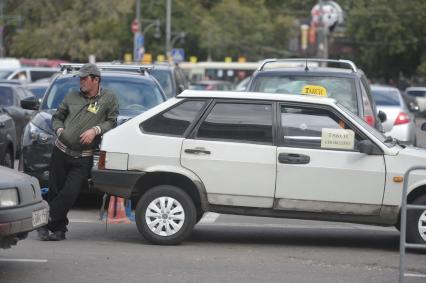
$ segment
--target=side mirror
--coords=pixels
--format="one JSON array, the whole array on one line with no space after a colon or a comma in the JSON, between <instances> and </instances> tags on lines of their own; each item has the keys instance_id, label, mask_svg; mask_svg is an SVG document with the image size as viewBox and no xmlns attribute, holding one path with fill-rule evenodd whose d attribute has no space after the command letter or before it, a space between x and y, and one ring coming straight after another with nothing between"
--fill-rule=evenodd
<instances>
[{"instance_id":1,"label":"side mirror","mask_svg":"<svg viewBox=\"0 0 426 283\"><path fill-rule=\"evenodd\" d=\"M421 127L422 132L423 131L426 131L426 123L423 123Z\"/></svg>"},{"instance_id":2,"label":"side mirror","mask_svg":"<svg viewBox=\"0 0 426 283\"><path fill-rule=\"evenodd\" d=\"M379 155L383 154L381 150L372 142L369 140L363 140L358 143L358 147L361 154L362 153L369 155Z\"/></svg>"},{"instance_id":3,"label":"side mirror","mask_svg":"<svg viewBox=\"0 0 426 283\"><path fill-rule=\"evenodd\" d=\"M38 110L40 105L38 100L36 99L34 100L21 100L21 107L28 110Z\"/></svg>"},{"instance_id":4,"label":"side mirror","mask_svg":"<svg viewBox=\"0 0 426 283\"><path fill-rule=\"evenodd\" d=\"M416 113L414 112L419 112L420 108L419 107L416 103L412 102L411 102L407 105L409 109L409 111Z\"/></svg>"},{"instance_id":5,"label":"side mirror","mask_svg":"<svg viewBox=\"0 0 426 283\"><path fill-rule=\"evenodd\" d=\"M380 110L379 109L378 116L378 117L381 123L382 121L382 123L385 122L387 120L387 116L386 113Z\"/></svg>"}]
</instances>

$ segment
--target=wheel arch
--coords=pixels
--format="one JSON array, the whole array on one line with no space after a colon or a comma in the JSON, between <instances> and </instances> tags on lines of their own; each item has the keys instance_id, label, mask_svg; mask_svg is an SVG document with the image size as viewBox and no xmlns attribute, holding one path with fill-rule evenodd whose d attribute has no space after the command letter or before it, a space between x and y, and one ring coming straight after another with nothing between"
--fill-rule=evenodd
<instances>
[{"instance_id":1,"label":"wheel arch","mask_svg":"<svg viewBox=\"0 0 426 283\"><path fill-rule=\"evenodd\" d=\"M188 176L181 173L176 172L162 171L157 171L153 172L149 172L140 177L133 188L131 194L131 198L137 200L147 191L151 188L160 185L170 185L175 186L180 188L188 194L194 202L197 212L201 213L208 210L207 194L204 186L200 180L194 179Z\"/></svg>"},{"instance_id":2,"label":"wheel arch","mask_svg":"<svg viewBox=\"0 0 426 283\"><path fill-rule=\"evenodd\" d=\"M424 185L419 186L416 188L410 191L408 195L407 196L407 203L413 203L414 201L414 200L423 195L426 195L426 184L422 184Z\"/></svg>"}]
</instances>

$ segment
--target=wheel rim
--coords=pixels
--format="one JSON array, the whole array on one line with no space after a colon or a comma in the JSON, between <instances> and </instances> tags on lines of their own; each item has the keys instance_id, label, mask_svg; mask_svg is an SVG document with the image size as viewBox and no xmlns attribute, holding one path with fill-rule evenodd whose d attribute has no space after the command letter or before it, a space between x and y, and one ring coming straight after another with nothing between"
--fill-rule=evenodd
<instances>
[{"instance_id":1,"label":"wheel rim","mask_svg":"<svg viewBox=\"0 0 426 283\"><path fill-rule=\"evenodd\" d=\"M423 211L419 218L418 225L418 230L421 237L425 242L426 240L426 210L424 211Z\"/></svg>"},{"instance_id":2,"label":"wheel rim","mask_svg":"<svg viewBox=\"0 0 426 283\"><path fill-rule=\"evenodd\" d=\"M182 205L175 199L171 197L160 197L153 200L148 206L146 210L145 218L147 225L152 232L157 235L162 236L170 236L178 232L182 227L185 221L185 213Z\"/></svg>"}]
</instances>

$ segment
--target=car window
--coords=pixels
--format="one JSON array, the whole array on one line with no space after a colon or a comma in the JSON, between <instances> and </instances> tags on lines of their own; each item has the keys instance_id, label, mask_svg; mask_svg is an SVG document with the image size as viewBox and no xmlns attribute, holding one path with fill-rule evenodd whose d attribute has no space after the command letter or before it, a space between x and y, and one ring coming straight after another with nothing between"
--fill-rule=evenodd
<instances>
[{"instance_id":1,"label":"car window","mask_svg":"<svg viewBox=\"0 0 426 283\"><path fill-rule=\"evenodd\" d=\"M169 98L174 97L173 88L172 73L167 70L157 69L153 68L150 72L160 84L167 98Z\"/></svg>"},{"instance_id":2,"label":"car window","mask_svg":"<svg viewBox=\"0 0 426 283\"><path fill-rule=\"evenodd\" d=\"M227 140L241 142L250 142L272 144L272 104L236 103L217 102L214 106L203 122L200 125L196 134L196 138L201 139L212 139Z\"/></svg>"},{"instance_id":3,"label":"car window","mask_svg":"<svg viewBox=\"0 0 426 283\"><path fill-rule=\"evenodd\" d=\"M358 114L355 80L352 78L321 76L303 76L277 75L275 76L258 76L255 78L254 87L251 91L273 93L296 94L298 95L303 94L303 89L307 86L317 86L325 88L325 96L333 98L355 113Z\"/></svg>"},{"instance_id":4,"label":"car window","mask_svg":"<svg viewBox=\"0 0 426 283\"><path fill-rule=\"evenodd\" d=\"M5 106L12 106L14 103L13 92L11 88L5 87L0 87L0 105Z\"/></svg>"},{"instance_id":5,"label":"car window","mask_svg":"<svg viewBox=\"0 0 426 283\"><path fill-rule=\"evenodd\" d=\"M168 135L178 136L182 136L206 104L206 100L188 100L172 108L149 119L141 124L141 128L144 132Z\"/></svg>"},{"instance_id":6,"label":"car window","mask_svg":"<svg viewBox=\"0 0 426 283\"><path fill-rule=\"evenodd\" d=\"M407 94L414 97L422 97L426 96L426 89L425 91L421 90L409 90L405 92L407 93Z\"/></svg>"},{"instance_id":7,"label":"car window","mask_svg":"<svg viewBox=\"0 0 426 283\"><path fill-rule=\"evenodd\" d=\"M333 112L327 109L319 108L309 108L281 105L282 146L321 149L342 150L357 151L357 144L361 139L359 135L345 121L340 118Z\"/></svg>"},{"instance_id":8,"label":"car window","mask_svg":"<svg viewBox=\"0 0 426 283\"><path fill-rule=\"evenodd\" d=\"M364 115L363 117L366 122L370 125L374 127L376 123L375 113L373 109L373 106L370 99L369 98L368 94L367 89L362 82L360 83L362 98ZM346 105L342 103L345 107ZM350 109L349 109L349 110L353 111Z\"/></svg>"},{"instance_id":9,"label":"car window","mask_svg":"<svg viewBox=\"0 0 426 283\"><path fill-rule=\"evenodd\" d=\"M119 110L127 110L144 111L164 101L164 98L161 92L154 83L150 83L136 79L121 77L109 77L103 76L101 83L101 87L110 90L116 94L119 102ZM68 77L66 78L56 80L52 85L43 102L42 109L56 109L68 93L75 91L79 91L79 79L75 77Z\"/></svg>"},{"instance_id":10,"label":"car window","mask_svg":"<svg viewBox=\"0 0 426 283\"><path fill-rule=\"evenodd\" d=\"M398 91L394 90L382 90L372 89L372 93L374 101L375 101L376 105L385 106L400 106L401 104Z\"/></svg>"},{"instance_id":11,"label":"car window","mask_svg":"<svg viewBox=\"0 0 426 283\"><path fill-rule=\"evenodd\" d=\"M41 80L39 79L50 78L54 73L55 75L56 71L40 70L31 70L30 72L31 76L31 80L34 81Z\"/></svg>"}]
</instances>

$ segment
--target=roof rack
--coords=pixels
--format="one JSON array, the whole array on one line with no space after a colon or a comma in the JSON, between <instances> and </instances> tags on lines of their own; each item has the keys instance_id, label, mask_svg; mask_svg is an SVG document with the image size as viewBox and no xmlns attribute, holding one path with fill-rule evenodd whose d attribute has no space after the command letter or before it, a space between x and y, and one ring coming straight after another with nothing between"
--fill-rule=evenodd
<instances>
[{"instance_id":1,"label":"roof rack","mask_svg":"<svg viewBox=\"0 0 426 283\"><path fill-rule=\"evenodd\" d=\"M153 67L152 65L127 64L107 63L98 63L97 66L100 70L113 70L120 71L135 72L139 72L143 74L150 71ZM73 71L77 71L85 64L77 63L63 63L61 64L60 65L60 69L63 74L66 74Z\"/></svg>"},{"instance_id":2,"label":"roof rack","mask_svg":"<svg viewBox=\"0 0 426 283\"><path fill-rule=\"evenodd\" d=\"M343 65L347 65L353 72L357 72L358 68L357 67L352 61L348 60L344 60L340 59L336 60L332 59L325 59L309 58L303 59L305 58L290 58L286 59L267 59L263 61L257 69L257 71L260 71L264 69L265 65L272 63L281 62L294 62L305 63L305 66L308 71L308 63L316 62L321 63L335 63Z\"/></svg>"}]
</instances>

